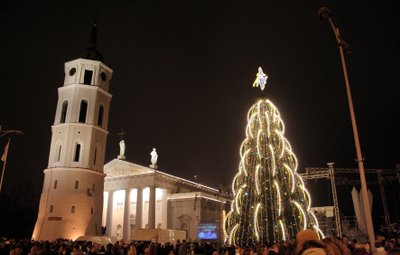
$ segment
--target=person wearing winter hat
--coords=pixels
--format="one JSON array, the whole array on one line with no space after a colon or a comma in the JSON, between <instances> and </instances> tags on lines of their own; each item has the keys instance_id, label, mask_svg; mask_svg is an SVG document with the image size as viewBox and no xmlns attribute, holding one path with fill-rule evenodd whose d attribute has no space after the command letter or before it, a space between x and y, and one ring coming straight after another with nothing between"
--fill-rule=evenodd
<instances>
[{"instance_id":1,"label":"person wearing winter hat","mask_svg":"<svg viewBox=\"0 0 400 255\"><path fill-rule=\"evenodd\" d=\"M305 229L297 233L296 238L296 246L295 250L294 255L326 255L326 246L319 240L318 236L314 231L309 229Z\"/></svg>"}]
</instances>

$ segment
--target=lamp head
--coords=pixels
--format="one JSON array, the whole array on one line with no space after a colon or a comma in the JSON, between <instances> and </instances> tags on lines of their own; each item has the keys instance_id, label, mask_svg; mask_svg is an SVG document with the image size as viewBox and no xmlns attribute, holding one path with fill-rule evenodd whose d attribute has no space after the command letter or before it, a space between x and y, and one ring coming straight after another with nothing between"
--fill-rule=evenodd
<instances>
[{"instance_id":1,"label":"lamp head","mask_svg":"<svg viewBox=\"0 0 400 255\"><path fill-rule=\"evenodd\" d=\"M317 16L322 20L327 20L332 17L332 13L330 9L328 8L329 7L323 6L319 8Z\"/></svg>"}]
</instances>

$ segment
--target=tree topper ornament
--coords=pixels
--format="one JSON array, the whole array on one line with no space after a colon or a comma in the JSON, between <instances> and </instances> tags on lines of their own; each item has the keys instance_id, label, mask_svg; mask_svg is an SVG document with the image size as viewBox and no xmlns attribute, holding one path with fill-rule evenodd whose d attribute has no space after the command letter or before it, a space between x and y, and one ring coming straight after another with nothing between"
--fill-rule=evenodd
<instances>
[{"instance_id":1,"label":"tree topper ornament","mask_svg":"<svg viewBox=\"0 0 400 255\"><path fill-rule=\"evenodd\" d=\"M256 78L254 82L253 83L253 87L260 87L262 91L265 89L265 86L267 82L268 77L263 71L261 67L258 68L258 73L256 74Z\"/></svg>"}]
</instances>

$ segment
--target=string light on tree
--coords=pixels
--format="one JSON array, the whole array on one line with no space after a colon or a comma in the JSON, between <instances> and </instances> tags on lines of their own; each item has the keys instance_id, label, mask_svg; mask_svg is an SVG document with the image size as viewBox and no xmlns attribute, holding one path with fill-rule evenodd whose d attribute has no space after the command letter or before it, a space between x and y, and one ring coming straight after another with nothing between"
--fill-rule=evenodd
<instances>
[{"instance_id":1,"label":"string light on tree","mask_svg":"<svg viewBox=\"0 0 400 255\"><path fill-rule=\"evenodd\" d=\"M246 137L240 147L240 154L241 158L238 171L232 182L232 189L234 197L231 208L224 221L224 231L226 240L231 244L245 247L259 245L266 245L292 239L301 229L312 228L323 238L323 234L319 228L316 217L311 211L311 200L310 195L297 171L298 163L295 155L292 150L289 141L284 137L285 127L278 110L271 101L263 97L253 104L247 115ZM264 90L268 77L260 66L253 86Z\"/></svg>"}]
</instances>

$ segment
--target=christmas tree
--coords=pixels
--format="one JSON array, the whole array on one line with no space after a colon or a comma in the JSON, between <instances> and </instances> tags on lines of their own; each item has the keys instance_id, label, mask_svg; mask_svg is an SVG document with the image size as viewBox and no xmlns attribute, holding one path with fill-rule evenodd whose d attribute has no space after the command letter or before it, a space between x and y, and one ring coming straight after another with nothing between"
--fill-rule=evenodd
<instances>
[{"instance_id":1,"label":"christmas tree","mask_svg":"<svg viewBox=\"0 0 400 255\"><path fill-rule=\"evenodd\" d=\"M226 216L224 223L224 229L226 240L231 244L249 247L262 244L266 245L292 239L302 229L314 229L322 238L323 234L319 228L316 217L310 210L311 202L310 195L305 187L302 179L297 172L298 162L288 141L284 136L285 130L284 124L277 109L271 101L262 96L248 111L247 119L246 136L240 148L241 159L238 172L232 182L233 199L230 212ZM260 68L253 86L259 86L264 89L268 77L263 73L261 67Z\"/></svg>"}]
</instances>

